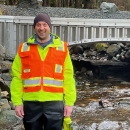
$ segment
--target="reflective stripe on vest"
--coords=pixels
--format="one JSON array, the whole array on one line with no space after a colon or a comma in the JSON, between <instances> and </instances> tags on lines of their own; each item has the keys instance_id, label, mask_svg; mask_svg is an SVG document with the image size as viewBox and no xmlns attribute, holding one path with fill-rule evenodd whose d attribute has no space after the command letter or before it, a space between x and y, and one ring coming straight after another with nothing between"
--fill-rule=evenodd
<instances>
[{"instance_id":1,"label":"reflective stripe on vest","mask_svg":"<svg viewBox=\"0 0 130 130\"><path fill-rule=\"evenodd\" d=\"M60 47L56 47L56 50L65 51L64 46L62 43Z\"/></svg>"},{"instance_id":2,"label":"reflective stripe on vest","mask_svg":"<svg viewBox=\"0 0 130 130\"><path fill-rule=\"evenodd\" d=\"M41 87L41 77L36 77L38 78L31 78L24 80L23 81L23 91L26 92L35 92L40 91ZM31 86L31 87L30 88L30 86Z\"/></svg>"},{"instance_id":3,"label":"reflective stripe on vest","mask_svg":"<svg viewBox=\"0 0 130 130\"><path fill-rule=\"evenodd\" d=\"M25 69L24 71L25 73L30 72L30 69Z\"/></svg>"},{"instance_id":4,"label":"reflective stripe on vest","mask_svg":"<svg viewBox=\"0 0 130 130\"><path fill-rule=\"evenodd\" d=\"M58 80L47 77L44 77L43 80L43 85L48 86L53 86L56 87L54 86L58 87L62 87L63 85L63 80Z\"/></svg>"},{"instance_id":5,"label":"reflective stripe on vest","mask_svg":"<svg viewBox=\"0 0 130 130\"><path fill-rule=\"evenodd\" d=\"M55 72L60 73L62 72L62 66L57 64L55 66Z\"/></svg>"},{"instance_id":6,"label":"reflective stripe on vest","mask_svg":"<svg viewBox=\"0 0 130 130\"><path fill-rule=\"evenodd\" d=\"M42 84L41 83L41 77L36 77L38 78L29 78L25 80L23 80L24 87L25 86L34 86Z\"/></svg>"},{"instance_id":7,"label":"reflective stripe on vest","mask_svg":"<svg viewBox=\"0 0 130 130\"><path fill-rule=\"evenodd\" d=\"M26 43L28 42L24 42L22 48L21 47L21 52L29 51L30 50L30 46Z\"/></svg>"}]
</instances>

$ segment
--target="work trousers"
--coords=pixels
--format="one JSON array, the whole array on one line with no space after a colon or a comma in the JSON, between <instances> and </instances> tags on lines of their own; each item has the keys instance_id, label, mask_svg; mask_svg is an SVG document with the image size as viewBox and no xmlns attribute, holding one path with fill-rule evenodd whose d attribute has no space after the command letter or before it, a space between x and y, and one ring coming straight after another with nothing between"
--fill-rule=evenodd
<instances>
[{"instance_id":1,"label":"work trousers","mask_svg":"<svg viewBox=\"0 0 130 130\"><path fill-rule=\"evenodd\" d=\"M24 112L23 125L24 123L25 130L62 130L63 121L64 115L64 105L62 101L50 101L44 102L28 101L24 101Z\"/></svg>"}]
</instances>

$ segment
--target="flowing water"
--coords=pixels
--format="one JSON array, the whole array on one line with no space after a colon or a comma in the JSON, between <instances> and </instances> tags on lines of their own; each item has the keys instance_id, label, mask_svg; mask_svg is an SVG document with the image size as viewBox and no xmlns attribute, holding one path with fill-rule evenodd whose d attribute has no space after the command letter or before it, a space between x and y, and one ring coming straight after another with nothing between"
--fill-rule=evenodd
<instances>
[{"instance_id":1,"label":"flowing water","mask_svg":"<svg viewBox=\"0 0 130 130\"><path fill-rule=\"evenodd\" d=\"M101 71L106 75L96 79L86 79L86 80L80 77L78 81L77 82L77 100L75 104L74 109L72 116L73 123L74 127L74 129L79 130L130 130L130 68L129 66L119 67L115 67L107 66L100 69L102 69Z\"/></svg>"}]
</instances>

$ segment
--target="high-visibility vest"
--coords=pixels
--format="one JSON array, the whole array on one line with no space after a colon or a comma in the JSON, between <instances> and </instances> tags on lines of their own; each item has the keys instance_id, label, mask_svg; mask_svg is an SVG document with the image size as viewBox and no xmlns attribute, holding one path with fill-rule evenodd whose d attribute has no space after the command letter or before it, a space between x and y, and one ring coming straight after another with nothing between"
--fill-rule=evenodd
<instances>
[{"instance_id":1,"label":"high-visibility vest","mask_svg":"<svg viewBox=\"0 0 130 130\"><path fill-rule=\"evenodd\" d=\"M25 42L20 45L18 52L21 59L22 67L22 73L21 77L23 80L23 91L26 92L37 92L43 89L43 91L48 92L59 93L64 93L63 84L64 75L63 77L64 66L64 62L67 54L67 43L63 42L61 42L61 46L59 47L49 47L49 50L43 62L38 51L38 46L35 44L29 44Z\"/></svg>"}]
</instances>

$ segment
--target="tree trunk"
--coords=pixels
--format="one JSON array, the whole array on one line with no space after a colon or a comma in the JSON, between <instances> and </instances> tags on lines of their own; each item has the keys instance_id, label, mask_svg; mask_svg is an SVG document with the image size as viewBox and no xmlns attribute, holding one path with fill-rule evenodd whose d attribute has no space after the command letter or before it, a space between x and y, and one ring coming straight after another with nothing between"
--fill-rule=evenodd
<instances>
[{"instance_id":1,"label":"tree trunk","mask_svg":"<svg viewBox=\"0 0 130 130\"><path fill-rule=\"evenodd\" d=\"M78 6L78 2L79 1L75 0L75 8L79 7Z\"/></svg>"},{"instance_id":2,"label":"tree trunk","mask_svg":"<svg viewBox=\"0 0 130 130\"><path fill-rule=\"evenodd\" d=\"M70 7L73 8L74 8L74 1L72 0L70 0Z\"/></svg>"},{"instance_id":3,"label":"tree trunk","mask_svg":"<svg viewBox=\"0 0 130 130\"><path fill-rule=\"evenodd\" d=\"M43 1L42 6L46 7L47 5L46 0L41 0Z\"/></svg>"},{"instance_id":4,"label":"tree trunk","mask_svg":"<svg viewBox=\"0 0 130 130\"><path fill-rule=\"evenodd\" d=\"M46 3L47 1L47 6L51 7L49 6L51 6L50 2L51 4L51 0L47 0Z\"/></svg>"},{"instance_id":5,"label":"tree trunk","mask_svg":"<svg viewBox=\"0 0 130 130\"><path fill-rule=\"evenodd\" d=\"M87 7L87 0L83 0L84 9L88 8Z\"/></svg>"},{"instance_id":6,"label":"tree trunk","mask_svg":"<svg viewBox=\"0 0 130 130\"><path fill-rule=\"evenodd\" d=\"M65 7L68 7L68 0L65 0Z\"/></svg>"},{"instance_id":7,"label":"tree trunk","mask_svg":"<svg viewBox=\"0 0 130 130\"><path fill-rule=\"evenodd\" d=\"M11 0L9 0L9 5L13 5L13 1Z\"/></svg>"},{"instance_id":8,"label":"tree trunk","mask_svg":"<svg viewBox=\"0 0 130 130\"><path fill-rule=\"evenodd\" d=\"M63 7L65 7L65 0L63 0Z\"/></svg>"},{"instance_id":9,"label":"tree trunk","mask_svg":"<svg viewBox=\"0 0 130 130\"><path fill-rule=\"evenodd\" d=\"M62 0L59 0L59 7L62 7Z\"/></svg>"}]
</instances>

